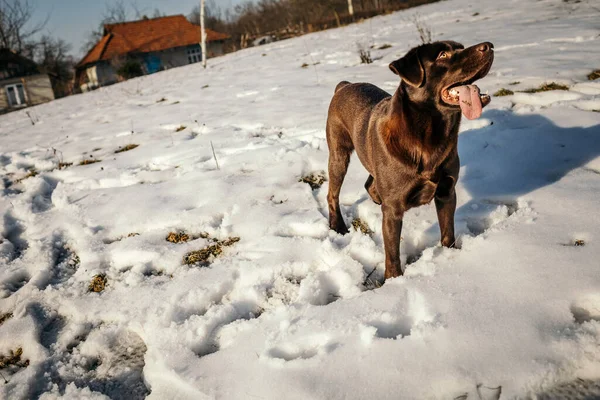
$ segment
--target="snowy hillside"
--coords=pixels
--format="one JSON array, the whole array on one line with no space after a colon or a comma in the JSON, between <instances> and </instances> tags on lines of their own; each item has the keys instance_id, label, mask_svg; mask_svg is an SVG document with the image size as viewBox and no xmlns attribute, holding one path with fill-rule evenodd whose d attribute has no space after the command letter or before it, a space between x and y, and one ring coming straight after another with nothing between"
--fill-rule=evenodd
<instances>
[{"instance_id":1,"label":"snowy hillside","mask_svg":"<svg viewBox=\"0 0 600 400\"><path fill-rule=\"evenodd\" d=\"M9 382L0 386L0 399L58 398L171 399L491 399L501 385L501 398L558 398L575 384L580 398L600 390L600 80L588 81L587 74L600 67L600 11L589 1L483 1L449 0L340 28L254 48L211 60L206 71L199 64L164 72L0 117L0 371ZM326 183L314 190L299 178L328 169L324 128L328 103L339 80L369 81L393 93L399 82L387 66L419 41L409 17L417 11L438 39L452 39L468 45L490 40L495 46L495 65L478 87L492 94L503 88L515 94L493 99L479 120L463 122L459 143L461 163L456 221L459 249L442 249L433 205L411 210L405 217L401 249L406 275L376 287L384 272L380 208L370 201L363 187L367 174L354 158L340 197L347 224L359 217L373 232L340 236L327 229ZM202 265L185 265L186 254L207 248L217 254ZM360 64L356 42L371 46L374 64ZM549 82L566 85L568 90L521 93ZM87 288L95 276L105 287L97 293ZM166 240L170 232L188 234L173 243ZM114 152L132 143L139 146L126 152ZM101 161L79 166L82 159ZM58 162L74 164L58 170Z\"/></svg>"}]
</instances>

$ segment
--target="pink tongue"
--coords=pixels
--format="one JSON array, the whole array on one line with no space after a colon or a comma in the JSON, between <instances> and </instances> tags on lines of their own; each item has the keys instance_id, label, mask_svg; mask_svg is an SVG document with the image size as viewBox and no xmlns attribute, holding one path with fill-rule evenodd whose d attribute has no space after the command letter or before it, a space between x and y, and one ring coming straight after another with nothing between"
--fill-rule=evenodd
<instances>
[{"instance_id":1,"label":"pink tongue","mask_svg":"<svg viewBox=\"0 0 600 400\"><path fill-rule=\"evenodd\" d=\"M482 105L481 100L479 95L480 89L475 85L465 85L454 88L459 92L459 102L463 115L468 119L472 120L480 117L482 113Z\"/></svg>"}]
</instances>

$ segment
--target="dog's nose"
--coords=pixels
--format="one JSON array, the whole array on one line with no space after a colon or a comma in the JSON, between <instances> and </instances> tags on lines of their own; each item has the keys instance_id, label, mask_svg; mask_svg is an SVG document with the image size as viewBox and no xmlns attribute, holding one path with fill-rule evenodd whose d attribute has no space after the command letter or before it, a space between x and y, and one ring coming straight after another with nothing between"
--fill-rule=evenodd
<instances>
[{"instance_id":1,"label":"dog's nose","mask_svg":"<svg viewBox=\"0 0 600 400\"><path fill-rule=\"evenodd\" d=\"M478 45L477 46L477 50L483 53L487 52L494 48L493 44L490 42L484 42Z\"/></svg>"}]
</instances>

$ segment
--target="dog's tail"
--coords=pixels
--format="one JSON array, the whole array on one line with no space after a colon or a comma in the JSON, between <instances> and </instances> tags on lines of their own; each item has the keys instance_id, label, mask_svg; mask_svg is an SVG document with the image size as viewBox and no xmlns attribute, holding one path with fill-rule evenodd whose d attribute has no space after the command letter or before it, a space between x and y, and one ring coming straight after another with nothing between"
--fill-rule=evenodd
<instances>
[{"instance_id":1,"label":"dog's tail","mask_svg":"<svg viewBox=\"0 0 600 400\"><path fill-rule=\"evenodd\" d=\"M340 81L342 82L338 83L335 89L334 93L337 92L344 87L350 84L350 82L346 81Z\"/></svg>"}]
</instances>

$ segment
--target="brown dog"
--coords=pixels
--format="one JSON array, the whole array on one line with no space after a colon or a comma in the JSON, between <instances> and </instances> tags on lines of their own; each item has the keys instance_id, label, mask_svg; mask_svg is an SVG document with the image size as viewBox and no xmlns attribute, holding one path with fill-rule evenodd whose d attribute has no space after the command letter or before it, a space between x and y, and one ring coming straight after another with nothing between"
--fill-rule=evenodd
<instances>
[{"instance_id":1,"label":"brown dog","mask_svg":"<svg viewBox=\"0 0 600 400\"><path fill-rule=\"evenodd\" d=\"M455 244L454 227L454 215L456 207L455 185L459 175L459 160L457 151L458 131L462 112L468 119L479 118L483 107L490 103L490 96L479 94L479 89L471 83L487 75L493 61L493 44L486 42L467 48L456 42L445 41L427 44L411 49L405 56L391 63L388 67L402 79L394 96L371 84L342 82L337 85L329 110L326 130L329 149L329 186L328 199L330 228L341 234L348 232L340 210L339 194L347 169L352 151L356 150L358 157L369 173L365 188L374 202L382 205L383 219L382 229L385 251L385 279L402 275L399 247L403 216L408 209L435 201L443 246L451 247Z\"/></svg>"}]
</instances>

